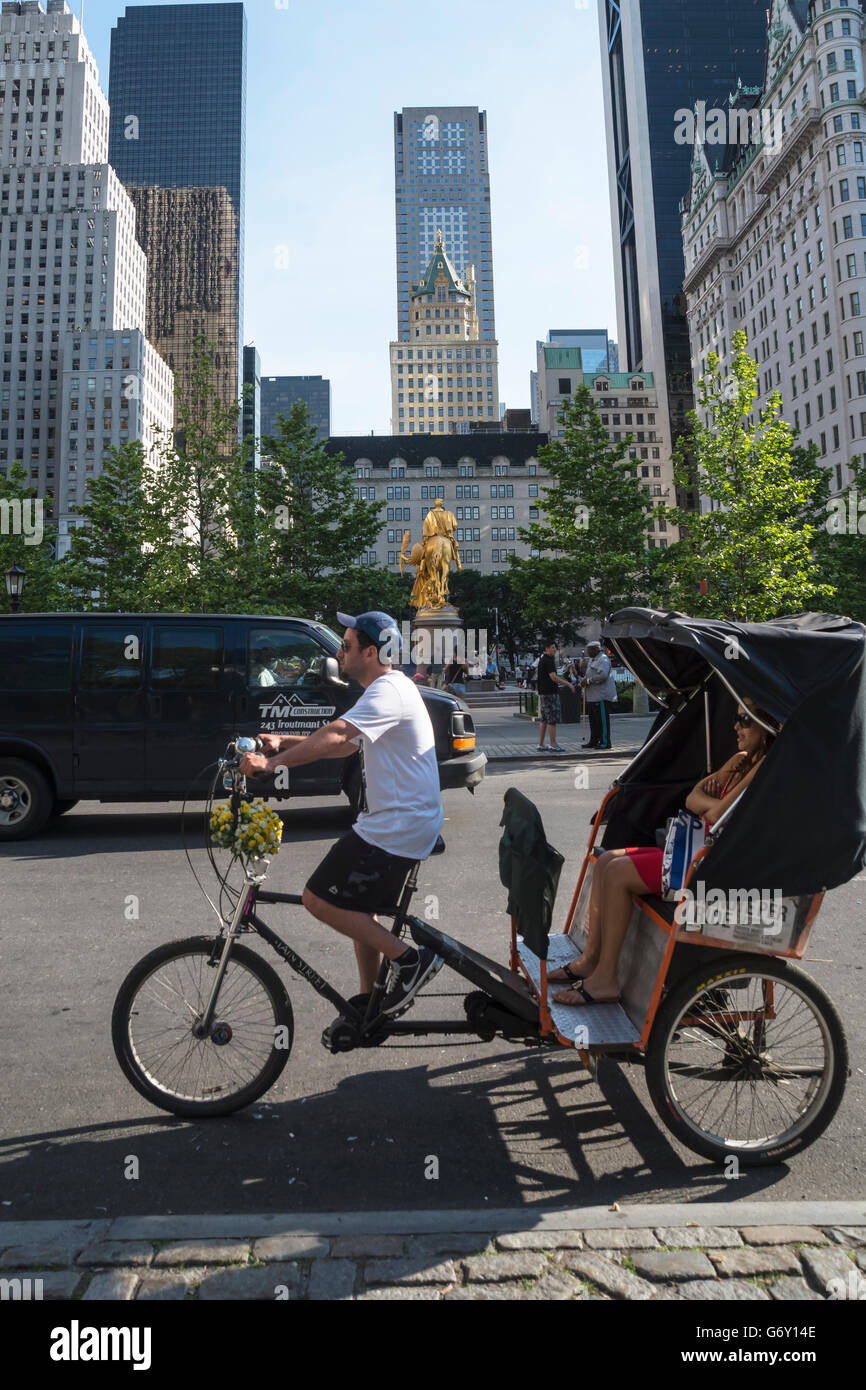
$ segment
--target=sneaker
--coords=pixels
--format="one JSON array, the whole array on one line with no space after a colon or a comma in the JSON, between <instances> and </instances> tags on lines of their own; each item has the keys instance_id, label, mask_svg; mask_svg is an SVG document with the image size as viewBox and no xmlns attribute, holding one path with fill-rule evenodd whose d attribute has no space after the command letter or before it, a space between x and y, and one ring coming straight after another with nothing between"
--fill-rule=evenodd
<instances>
[{"instance_id":1,"label":"sneaker","mask_svg":"<svg viewBox=\"0 0 866 1390\"><path fill-rule=\"evenodd\" d=\"M563 752L567 751L557 743L550 746L550 751L559 752Z\"/></svg>"},{"instance_id":2,"label":"sneaker","mask_svg":"<svg viewBox=\"0 0 866 1390\"><path fill-rule=\"evenodd\" d=\"M444 964L444 959L427 946L416 948L410 948L405 954L410 956L409 962L402 965L400 959L392 961L385 995L382 1002L381 1014L396 1016L410 1006L418 990L440 970Z\"/></svg>"},{"instance_id":3,"label":"sneaker","mask_svg":"<svg viewBox=\"0 0 866 1390\"><path fill-rule=\"evenodd\" d=\"M539 744L536 751L540 753L546 751L546 745Z\"/></svg>"}]
</instances>

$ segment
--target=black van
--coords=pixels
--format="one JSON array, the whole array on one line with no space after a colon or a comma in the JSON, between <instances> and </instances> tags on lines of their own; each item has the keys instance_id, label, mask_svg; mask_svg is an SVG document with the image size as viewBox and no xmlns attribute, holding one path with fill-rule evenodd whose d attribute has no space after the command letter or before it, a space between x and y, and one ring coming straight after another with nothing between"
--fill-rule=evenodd
<instances>
[{"instance_id":1,"label":"black van","mask_svg":"<svg viewBox=\"0 0 866 1390\"><path fill-rule=\"evenodd\" d=\"M214 776L214 764L233 733L306 733L342 715L362 694L359 684L342 680L336 658L341 639L325 625L303 619L226 615L114 614L0 615L0 840L22 839L37 832L52 814L61 814L82 799L123 802L203 798ZM420 687L434 730L442 789L473 788L484 777L486 755L476 750L473 719L462 701L444 691ZM251 790L280 798L344 792L355 810L362 792L359 759L325 760L291 770L289 791L274 791L273 779L250 781Z\"/></svg>"}]
</instances>

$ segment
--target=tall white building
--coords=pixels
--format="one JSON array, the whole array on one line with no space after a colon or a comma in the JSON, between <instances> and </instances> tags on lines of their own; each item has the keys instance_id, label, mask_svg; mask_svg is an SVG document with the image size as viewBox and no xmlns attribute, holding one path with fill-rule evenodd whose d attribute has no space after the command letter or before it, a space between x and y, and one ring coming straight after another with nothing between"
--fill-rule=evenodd
<instances>
[{"instance_id":1,"label":"tall white building","mask_svg":"<svg viewBox=\"0 0 866 1390\"><path fill-rule=\"evenodd\" d=\"M77 21L64 0L47 0L47 13L36 0L4 0L0 14L0 271L6 286L2 380L0 384L0 472L6 474L17 459L25 466L40 495L53 494L60 555L66 547L76 505L86 499L87 479L99 471L105 449L128 439L142 439L149 450L155 426L171 431L173 420L173 375L145 338L146 261L135 237L135 209L107 161L109 113L95 63Z\"/></svg>"},{"instance_id":2,"label":"tall white building","mask_svg":"<svg viewBox=\"0 0 866 1390\"><path fill-rule=\"evenodd\" d=\"M761 117L754 127L759 136L739 150L739 159L721 158L709 140L695 149L690 187L682 202L682 231L686 270L685 291L694 377L705 373L709 352L717 352L724 367L730 365L734 332L744 330L758 369L757 414L774 390L781 394L784 418L800 429L800 443L816 443L822 464L833 466L833 486L839 491L849 483L848 458L866 452L866 101L864 97L866 18L858 5L844 3L804 5L775 0L768 20L766 82L753 96Z\"/></svg>"}]
</instances>

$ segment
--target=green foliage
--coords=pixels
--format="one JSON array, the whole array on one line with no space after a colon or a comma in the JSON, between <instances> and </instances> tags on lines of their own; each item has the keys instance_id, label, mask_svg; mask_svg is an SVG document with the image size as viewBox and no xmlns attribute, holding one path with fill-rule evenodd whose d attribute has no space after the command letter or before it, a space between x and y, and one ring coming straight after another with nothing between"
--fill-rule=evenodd
<instances>
[{"instance_id":1,"label":"green foliage","mask_svg":"<svg viewBox=\"0 0 866 1390\"><path fill-rule=\"evenodd\" d=\"M489 647L493 650L496 630L496 609L498 613L499 640L513 665L521 654L538 649L539 635L535 623L525 617L520 601L515 593L510 574L484 575L478 570L467 568L452 575L450 579L451 599L468 628L487 630ZM567 641L572 640L569 635L557 632L557 640Z\"/></svg>"},{"instance_id":2,"label":"green foliage","mask_svg":"<svg viewBox=\"0 0 866 1390\"><path fill-rule=\"evenodd\" d=\"M295 402L287 415L278 417L279 434L262 439L263 466L254 479L255 511L254 524L258 542L259 586L263 593L280 591L286 576L305 582L320 580L329 568L339 573L348 569L379 538L384 504L356 499L354 480L343 465L343 456L330 454L317 437L305 403Z\"/></svg>"},{"instance_id":3,"label":"green foliage","mask_svg":"<svg viewBox=\"0 0 866 1390\"><path fill-rule=\"evenodd\" d=\"M861 455L849 461L853 479L847 492L816 510L816 522L823 521L818 531L814 549L821 568L823 578L836 588L832 603L833 611L866 623L866 462Z\"/></svg>"},{"instance_id":4,"label":"green foliage","mask_svg":"<svg viewBox=\"0 0 866 1390\"><path fill-rule=\"evenodd\" d=\"M28 483L28 473L21 463L14 462L7 478L0 474L0 612L9 612L11 606L6 593L5 574L14 564L26 572L19 611L53 611L56 606L56 584L52 550L55 532L48 519L52 501L50 496L39 505L36 487Z\"/></svg>"},{"instance_id":5,"label":"green foliage","mask_svg":"<svg viewBox=\"0 0 866 1390\"><path fill-rule=\"evenodd\" d=\"M576 615L604 620L612 611L643 600L647 585L648 565L645 541L649 507L633 462L627 455L633 436L612 448L588 387L580 386L561 408L559 418L564 434L539 449L539 460L549 468L553 480L537 504L544 519L520 529L520 537L538 554L525 559L512 556L512 582L526 617L540 627L573 632Z\"/></svg>"},{"instance_id":6,"label":"green foliage","mask_svg":"<svg viewBox=\"0 0 866 1390\"><path fill-rule=\"evenodd\" d=\"M102 472L88 483L88 500L76 509L83 524L72 530L70 549L57 566L57 574L64 596L61 607L71 609L110 611L159 609L165 536L160 539L157 515L149 495L150 478L141 443L135 440L111 451L104 459Z\"/></svg>"},{"instance_id":7,"label":"green foliage","mask_svg":"<svg viewBox=\"0 0 866 1390\"><path fill-rule=\"evenodd\" d=\"M681 529L681 540L671 547L660 573L668 575L671 606L695 615L754 622L824 604L833 594L833 585L823 583L818 561L811 551L820 525L814 514L827 485L813 451L794 448L791 427L780 418L781 397L774 392L754 426L750 422L757 394L757 368L747 349L745 333L734 335L732 374L725 382L717 354L709 354L707 375L698 382L698 404L707 422L697 412L690 412L690 434L679 441L675 454L675 476L678 487L690 486L689 460L696 466L698 490L716 506L701 515L661 506L656 513Z\"/></svg>"}]
</instances>

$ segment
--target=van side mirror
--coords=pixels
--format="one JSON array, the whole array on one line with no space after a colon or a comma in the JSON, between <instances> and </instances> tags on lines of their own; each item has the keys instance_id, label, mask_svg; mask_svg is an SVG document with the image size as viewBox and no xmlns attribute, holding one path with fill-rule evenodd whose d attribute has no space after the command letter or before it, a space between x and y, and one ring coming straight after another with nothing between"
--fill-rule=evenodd
<instances>
[{"instance_id":1,"label":"van side mirror","mask_svg":"<svg viewBox=\"0 0 866 1390\"><path fill-rule=\"evenodd\" d=\"M323 680L325 684L348 688L349 682L342 678L338 662L336 658L332 656L327 656L324 660L322 671Z\"/></svg>"}]
</instances>

